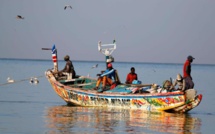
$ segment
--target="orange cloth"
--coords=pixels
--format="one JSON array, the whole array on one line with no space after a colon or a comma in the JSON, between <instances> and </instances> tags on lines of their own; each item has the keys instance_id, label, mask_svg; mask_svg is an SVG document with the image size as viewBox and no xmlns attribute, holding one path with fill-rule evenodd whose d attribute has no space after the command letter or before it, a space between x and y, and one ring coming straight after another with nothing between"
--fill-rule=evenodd
<instances>
[{"instance_id":1,"label":"orange cloth","mask_svg":"<svg viewBox=\"0 0 215 134\"><path fill-rule=\"evenodd\" d=\"M102 80L103 86L104 88L107 84L112 85L112 83L113 83L111 79L106 76L102 76L104 77L99 77L96 84L96 87L100 87L99 86Z\"/></svg>"}]
</instances>

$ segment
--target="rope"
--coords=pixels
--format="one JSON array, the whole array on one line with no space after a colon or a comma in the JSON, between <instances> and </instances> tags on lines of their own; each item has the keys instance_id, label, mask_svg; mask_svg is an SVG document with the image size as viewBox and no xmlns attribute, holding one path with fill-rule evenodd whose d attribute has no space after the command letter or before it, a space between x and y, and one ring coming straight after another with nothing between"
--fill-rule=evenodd
<instances>
[{"instance_id":1,"label":"rope","mask_svg":"<svg viewBox=\"0 0 215 134\"><path fill-rule=\"evenodd\" d=\"M13 82L9 82L0 84L0 86L9 85L7 84L12 84L20 82L27 81L28 80L29 82L30 78L24 78L26 79L16 80ZM45 76L43 75L34 77L32 78L40 78Z\"/></svg>"}]
</instances>

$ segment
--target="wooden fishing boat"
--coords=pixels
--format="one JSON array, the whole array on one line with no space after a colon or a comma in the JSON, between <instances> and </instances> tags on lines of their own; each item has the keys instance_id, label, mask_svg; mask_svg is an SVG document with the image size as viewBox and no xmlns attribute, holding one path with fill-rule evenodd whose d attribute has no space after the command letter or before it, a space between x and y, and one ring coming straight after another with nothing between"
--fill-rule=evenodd
<instances>
[{"instance_id":1,"label":"wooden fishing boat","mask_svg":"<svg viewBox=\"0 0 215 134\"><path fill-rule=\"evenodd\" d=\"M158 111L181 112L187 112L199 105L202 99L202 94L196 95L195 94L191 97L187 97L188 93L176 91L177 92L156 93L152 93L144 92L144 88L151 88L152 84L120 84L116 86L116 87L112 89L108 88L103 92L99 92L94 90L96 83L97 79L84 76L76 76L75 78L69 79L65 76L61 77L54 75L57 68L57 60L53 58L54 64L54 70L46 70L45 74L53 89L66 103L70 105L94 107L110 107L115 108L136 109L140 109L146 111ZM136 89L139 90L136 92L132 92ZM53 56L56 58L56 55Z\"/></svg>"}]
</instances>

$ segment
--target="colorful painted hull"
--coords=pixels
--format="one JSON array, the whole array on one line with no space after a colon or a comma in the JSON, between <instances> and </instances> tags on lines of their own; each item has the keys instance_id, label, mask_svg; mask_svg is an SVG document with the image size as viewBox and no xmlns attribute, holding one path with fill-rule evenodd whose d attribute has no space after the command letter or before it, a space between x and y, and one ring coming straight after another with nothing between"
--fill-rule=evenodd
<instances>
[{"instance_id":1,"label":"colorful painted hull","mask_svg":"<svg viewBox=\"0 0 215 134\"><path fill-rule=\"evenodd\" d=\"M197 95L193 100L191 100L186 101L186 102L184 105L177 107L173 109L170 110L173 112L181 112L182 113L187 112L199 105L202 99L202 94Z\"/></svg>"},{"instance_id":2,"label":"colorful painted hull","mask_svg":"<svg viewBox=\"0 0 215 134\"><path fill-rule=\"evenodd\" d=\"M71 82L66 82L66 80L57 80L51 72L47 70L46 76L52 87L57 94L67 103L73 105L83 106L104 107L122 108L129 109L140 109L146 111L163 111L182 112L186 112L192 109L198 105L201 101L202 97L197 97L193 100L189 102L186 101L186 95L182 92L157 93L149 94L151 93L134 93L136 94L130 93L122 92L123 88L123 84L115 88L121 90L118 92L107 92L99 93L92 88L96 86L95 85L96 80L91 78L84 77L75 79Z\"/></svg>"}]
</instances>

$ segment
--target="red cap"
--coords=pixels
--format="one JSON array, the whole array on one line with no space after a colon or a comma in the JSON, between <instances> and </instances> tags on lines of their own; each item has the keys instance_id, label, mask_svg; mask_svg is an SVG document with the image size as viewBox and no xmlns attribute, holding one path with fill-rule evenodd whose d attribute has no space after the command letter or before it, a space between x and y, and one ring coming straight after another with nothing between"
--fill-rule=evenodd
<instances>
[{"instance_id":1,"label":"red cap","mask_svg":"<svg viewBox=\"0 0 215 134\"><path fill-rule=\"evenodd\" d=\"M108 65L108 68L112 68L112 64L110 62Z\"/></svg>"}]
</instances>

